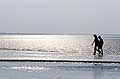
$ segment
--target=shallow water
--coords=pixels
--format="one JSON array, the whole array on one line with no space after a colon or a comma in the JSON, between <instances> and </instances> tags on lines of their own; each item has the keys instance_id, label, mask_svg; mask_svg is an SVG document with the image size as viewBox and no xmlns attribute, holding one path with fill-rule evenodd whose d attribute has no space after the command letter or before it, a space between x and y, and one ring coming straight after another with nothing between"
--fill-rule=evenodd
<instances>
[{"instance_id":1,"label":"shallow water","mask_svg":"<svg viewBox=\"0 0 120 79\"><path fill-rule=\"evenodd\" d=\"M87 64L81 63L40 63L42 62L38 63L24 62L25 63L19 62L0 62L0 78L3 79L42 79L40 78L45 79L111 79L116 78L114 79L119 79L120 75L120 65L118 64L89 64L85 63Z\"/></svg>"},{"instance_id":2,"label":"shallow water","mask_svg":"<svg viewBox=\"0 0 120 79\"><path fill-rule=\"evenodd\" d=\"M93 46L91 45L93 40L93 39L92 35L0 35L0 58L8 58L21 59L19 58L26 59L72 59L76 60L83 59L93 59L96 58L92 55L93 51ZM103 49L104 47L104 55L102 59L107 60L120 60L120 35L102 35L103 38L105 43Z\"/></svg>"}]
</instances>

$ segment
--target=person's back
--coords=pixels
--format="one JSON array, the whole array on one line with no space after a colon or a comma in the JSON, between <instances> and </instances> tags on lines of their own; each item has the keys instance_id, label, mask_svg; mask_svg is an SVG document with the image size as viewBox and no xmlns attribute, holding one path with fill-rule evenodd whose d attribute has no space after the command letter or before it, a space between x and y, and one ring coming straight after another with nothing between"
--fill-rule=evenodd
<instances>
[{"instance_id":1,"label":"person's back","mask_svg":"<svg viewBox=\"0 0 120 79\"><path fill-rule=\"evenodd\" d=\"M103 38L102 40L101 36L97 37L99 38L99 47L102 48L104 43Z\"/></svg>"}]
</instances>

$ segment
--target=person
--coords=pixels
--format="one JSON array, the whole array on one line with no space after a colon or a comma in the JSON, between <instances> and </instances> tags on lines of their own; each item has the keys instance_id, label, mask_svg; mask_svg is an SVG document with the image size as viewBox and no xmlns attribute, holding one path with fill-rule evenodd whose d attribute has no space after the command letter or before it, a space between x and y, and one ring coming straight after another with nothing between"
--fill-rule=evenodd
<instances>
[{"instance_id":1,"label":"person","mask_svg":"<svg viewBox=\"0 0 120 79\"><path fill-rule=\"evenodd\" d=\"M93 35L94 39L94 40L92 44L92 46L95 42L94 48L94 52L93 55L96 55L96 51L101 52L98 50L99 42L99 41L96 34Z\"/></svg>"},{"instance_id":2,"label":"person","mask_svg":"<svg viewBox=\"0 0 120 79\"><path fill-rule=\"evenodd\" d=\"M98 36L99 41L98 50L100 51L99 54L103 55L103 46L104 42L102 38L100 37L102 36Z\"/></svg>"}]
</instances>

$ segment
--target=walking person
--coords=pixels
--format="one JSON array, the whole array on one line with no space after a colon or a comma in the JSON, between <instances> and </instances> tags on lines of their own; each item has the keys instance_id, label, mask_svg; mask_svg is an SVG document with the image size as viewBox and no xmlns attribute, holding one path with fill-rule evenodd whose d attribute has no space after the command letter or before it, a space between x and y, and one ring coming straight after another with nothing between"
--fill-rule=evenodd
<instances>
[{"instance_id":1,"label":"walking person","mask_svg":"<svg viewBox=\"0 0 120 79\"><path fill-rule=\"evenodd\" d=\"M99 42L99 41L96 34L93 35L94 39L94 40L92 44L92 46L95 42L94 48L94 52L93 55L96 55L96 51L101 52L98 50Z\"/></svg>"},{"instance_id":2,"label":"walking person","mask_svg":"<svg viewBox=\"0 0 120 79\"><path fill-rule=\"evenodd\" d=\"M104 42L101 36L98 36L99 42L98 48L99 54L103 56L103 46Z\"/></svg>"}]
</instances>

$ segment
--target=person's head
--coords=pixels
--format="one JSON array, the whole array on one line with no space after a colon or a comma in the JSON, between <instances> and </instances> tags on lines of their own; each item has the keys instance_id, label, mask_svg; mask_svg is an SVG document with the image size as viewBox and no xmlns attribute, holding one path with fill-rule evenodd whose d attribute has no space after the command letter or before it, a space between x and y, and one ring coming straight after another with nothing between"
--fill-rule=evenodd
<instances>
[{"instance_id":1,"label":"person's head","mask_svg":"<svg viewBox=\"0 0 120 79\"><path fill-rule=\"evenodd\" d=\"M97 38L97 35L96 34L92 35L96 38Z\"/></svg>"},{"instance_id":2,"label":"person's head","mask_svg":"<svg viewBox=\"0 0 120 79\"><path fill-rule=\"evenodd\" d=\"M102 39L101 36L98 36L99 39Z\"/></svg>"}]
</instances>

